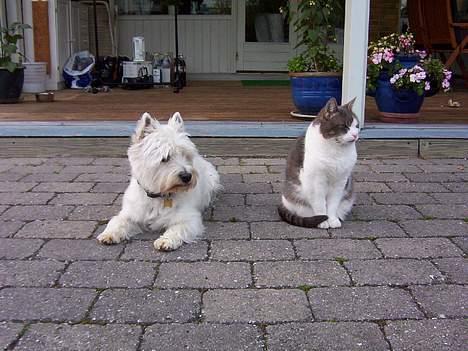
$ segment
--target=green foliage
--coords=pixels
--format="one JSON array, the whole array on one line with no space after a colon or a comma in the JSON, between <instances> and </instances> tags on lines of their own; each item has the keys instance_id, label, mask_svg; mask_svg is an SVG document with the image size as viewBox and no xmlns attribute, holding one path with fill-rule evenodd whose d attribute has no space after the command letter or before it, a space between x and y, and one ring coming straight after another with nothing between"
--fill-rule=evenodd
<instances>
[{"instance_id":1,"label":"green foliage","mask_svg":"<svg viewBox=\"0 0 468 351\"><path fill-rule=\"evenodd\" d=\"M295 48L302 47L305 49L300 55L293 58L288 62L288 69L292 72L317 71L326 72L342 70L339 63L327 44L331 41L336 41L334 30L336 26L343 21L344 13L344 0L299 0L296 13L291 12L294 28L299 40Z\"/></svg>"},{"instance_id":2,"label":"green foliage","mask_svg":"<svg viewBox=\"0 0 468 351\"><path fill-rule=\"evenodd\" d=\"M21 63L17 63L12 60L12 56L15 54L19 54L17 44L18 40L23 38L21 31L31 28L29 25L16 22L7 27L0 27L0 68L5 68L9 71L12 72L19 67L21 67Z\"/></svg>"}]
</instances>

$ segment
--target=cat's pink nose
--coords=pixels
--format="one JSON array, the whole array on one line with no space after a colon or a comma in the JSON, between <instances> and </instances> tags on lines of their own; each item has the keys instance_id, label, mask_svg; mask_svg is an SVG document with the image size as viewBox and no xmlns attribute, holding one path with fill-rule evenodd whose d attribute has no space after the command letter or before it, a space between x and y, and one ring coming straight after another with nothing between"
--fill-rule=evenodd
<instances>
[{"instance_id":1,"label":"cat's pink nose","mask_svg":"<svg viewBox=\"0 0 468 351\"><path fill-rule=\"evenodd\" d=\"M353 138L353 140L357 140L358 138L358 134L356 133L352 133L351 135Z\"/></svg>"}]
</instances>

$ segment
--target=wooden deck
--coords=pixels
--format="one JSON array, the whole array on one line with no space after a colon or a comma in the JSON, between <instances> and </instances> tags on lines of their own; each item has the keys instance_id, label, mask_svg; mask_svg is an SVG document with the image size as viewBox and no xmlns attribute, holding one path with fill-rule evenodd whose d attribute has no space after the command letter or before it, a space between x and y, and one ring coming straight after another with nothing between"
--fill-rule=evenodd
<instances>
[{"instance_id":1,"label":"wooden deck","mask_svg":"<svg viewBox=\"0 0 468 351\"><path fill-rule=\"evenodd\" d=\"M170 88L157 88L145 90L131 90L115 89L108 93L92 94L74 90L63 90L56 93L54 103L36 103L33 95L25 95L24 101L18 104L0 105L0 121L125 121L137 119L145 110L164 120L175 111L180 111L185 120L293 122L297 120L288 114L294 109L290 95L290 88L286 86L242 86L240 81L197 81L192 83L178 94L174 94ZM425 100L419 123L447 123L468 124L468 91L458 90L450 96L441 94ZM378 122L377 111L374 100L368 97L366 103L366 122ZM462 108L451 108L447 106L449 96L462 103Z\"/></svg>"}]
</instances>

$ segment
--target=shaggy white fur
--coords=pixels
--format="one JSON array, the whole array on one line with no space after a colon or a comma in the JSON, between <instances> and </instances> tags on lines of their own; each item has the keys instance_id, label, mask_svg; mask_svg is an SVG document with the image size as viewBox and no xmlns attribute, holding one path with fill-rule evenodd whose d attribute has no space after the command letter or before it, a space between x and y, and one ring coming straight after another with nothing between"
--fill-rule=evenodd
<instances>
[{"instance_id":1,"label":"shaggy white fur","mask_svg":"<svg viewBox=\"0 0 468 351\"><path fill-rule=\"evenodd\" d=\"M220 189L219 176L214 166L199 155L195 145L191 141L184 129L184 123L179 113L175 113L169 120L167 125L162 125L145 112L137 124L136 130L132 138L132 143L128 150L128 156L131 167L131 181L124 194L122 208L119 214L111 219L103 233L97 237L98 241L104 244L118 243L123 240L128 239L144 230L153 232L165 229L163 235L154 242L155 249L164 251L175 250L184 243L190 243L196 240L203 232L202 213L209 205L215 193Z\"/></svg>"}]
</instances>

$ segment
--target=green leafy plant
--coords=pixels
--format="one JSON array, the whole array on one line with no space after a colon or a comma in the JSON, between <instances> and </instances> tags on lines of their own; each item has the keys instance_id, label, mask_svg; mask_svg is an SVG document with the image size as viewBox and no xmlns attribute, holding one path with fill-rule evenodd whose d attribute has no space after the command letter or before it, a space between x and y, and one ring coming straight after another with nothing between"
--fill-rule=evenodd
<instances>
[{"instance_id":1,"label":"green leafy plant","mask_svg":"<svg viewBox=\"0 0 468 351\"><path fill-rule=\"evenodd\" d=\"M21 33L22 30L31 28L31 26L17 22L11 24L7 27L0 27L0 68L5 68L11 72L15 71L17 68L21 67L21 62L14 62L12 57L16 54L22 55L18 51L17 42L24 37Z\"/></svg>"},{"instance_id":2,"label":"green leafy plant","mask_svg":"<svg viewBox=\"0 0 468 351\"><path fill-rule=\"evenodd\" d=\"M335 27L342 22L344 15L344 0L299 0L296 13L291 12L295 32L297 33L299 40L295 48L303 48L303 52L291 59L288 63L288 68L290 72L332 72L340 71L341 67L328 44L331 41L336 41L335 32Z\"/></svg>"}]
</instances>

